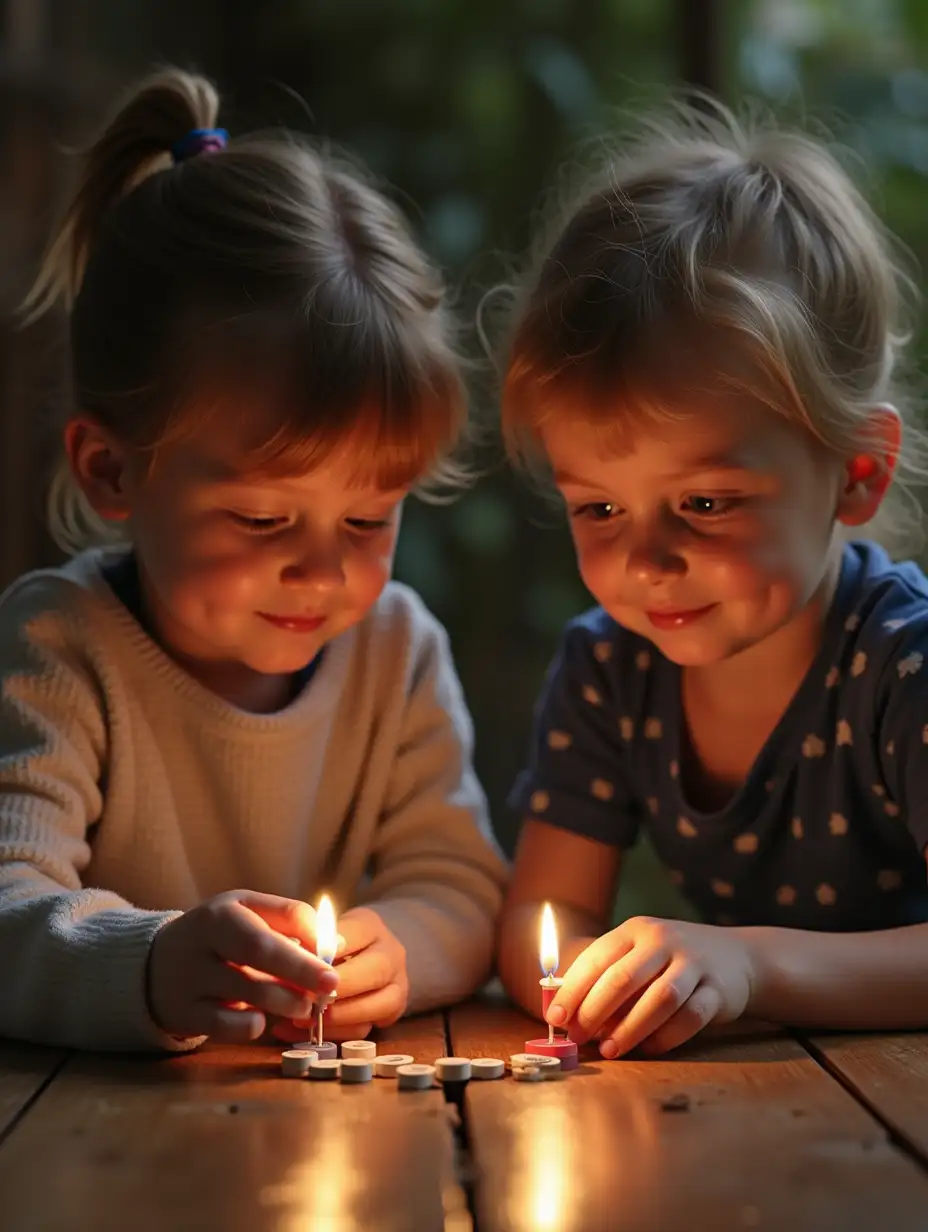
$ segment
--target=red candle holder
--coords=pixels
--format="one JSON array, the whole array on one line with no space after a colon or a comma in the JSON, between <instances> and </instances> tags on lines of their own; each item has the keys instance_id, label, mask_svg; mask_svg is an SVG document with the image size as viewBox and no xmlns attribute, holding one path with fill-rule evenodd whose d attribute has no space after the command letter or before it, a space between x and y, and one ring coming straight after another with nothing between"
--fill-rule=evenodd
<instances>
[{"instance_id":1,"label":"red candle holder","mask_svg":"<svg viewBox=\"0 0 928 1232\"><path fill-rule=\"evenodd\" d=\"M549 1036L545 1038L525 1041L524 1052L559 1058L562 1070L569 1070L579 1067L578 1045L565 1037L556 1036L553 1028L549 1027ZM539 981L542 992L542 1012L544 1017L558 990L563 985L563 980L550 974Z\"/></svg>"}]
</instances>

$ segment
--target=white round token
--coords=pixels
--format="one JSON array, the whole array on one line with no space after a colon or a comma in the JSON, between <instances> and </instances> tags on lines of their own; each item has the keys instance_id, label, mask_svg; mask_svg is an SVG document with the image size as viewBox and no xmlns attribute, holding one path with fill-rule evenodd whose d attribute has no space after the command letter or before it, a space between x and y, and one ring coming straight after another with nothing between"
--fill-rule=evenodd
<instances>
[{"instance_id":1,"label":"white round token","mask_svg":"<svg viewBox=\"0 0 928 1232\"><path fill-rule=\"evenodd\" d=\"M341 1045L341 1058L354 1058L371 1061L376 1057L376 1045L373 1041L365 1040L344 1041Z\"/></svg>"},{"instance_id":2,"label":"white round token","mask_svg":"<svg viewBox=\"0 0 928 1232\"><path fill-rule=\"evenodd\" d=\"M333 1080L339 1077L341 1062L334 1058L316 1059L310 1063L308 1074L310 1079L319 1080Z\"/></svg>"},{"instance_id":3,"label":"white round token","mask_svg":"<svg viewBox=\"0 0 928 1232\"><path fill-rule=\"evenodd\" d=\"M304 1077L308 1072L311 1062L316 1060L316 1053L308 1049L289 1049L282 1052L281 1061L282 1073L284 1077Z\"/></svg>"},{"instance_id":4,"label":"white round token","mask_svg":"<svg viewBox=\"0 0 928 1232\"><path fill-rule=\"evenodd\" d=\"M520 1067L532 1067L542 1069L560 1069L560 1058L540 1054L524 1053L517 1053L510 1056L510 1063L513 1068Z\"/></svg>"},{"instance_id":5,"label":"white round token","mask_svg":"<svg viewBox=\"0 0 928 1232\"><path fill-rule=\"evenodd\" d=\"M544 1080L544 1074L541 1068L534 1066L527 1066L523 1067L514 1067L512 1073L514 1080L525 1082L536 1082Z\"/></svg>"},{"instance_id":6,"label":"white round token","mask_svg":"<svg viewBox=\"0 0 928 1232\"><path fill-rule=\"evenodd\" d=\"M502 1059L488 1058L476 1058L471 1061L471 1075L473 1079L489 1080L502 1078L505 1070L505 1064Z\"/></svg>"},{"instance_id":7,"label":"white round token","mask_svg":"<svg viewBox=\"0 0 928 1232\"><path fill-rule=\"evenodd\" d=\"M430 1088L433 1084L436 1072L435 1067L430 1065L412 1063L398 1067L396 1072L399 1090L418 1090Z\"/></svg>"},{"instance_id":8,"label":"white round token","mask_svg":"<svg viewBox=\"0 0 928 1232\"><path fill-rule=\"evenodd\" d=\"M341 1060L340 1073L340 1079L342 1083L367 1083L373 1078L373 1061L363 1058L346 1057Z\"/></svg>"},{"instance_id":9,"label":"white round token","mask_svg":"<svg viewBox=\"0 0 928 1232\"><path fill-rule=\"evenodd\" d=\"M471 1076L471 1062L470 1058L454 1057L443 1057L436 1060L435 1065L438 1079L442 1082L465 1081L469 1080Z\"/></svg>"},{"instance_id":10,"label":"white round token","mask_svg":"<svg viewBox=\"0 0 928 1232\"><path fill-rule=\"evenodd\" d=\"M414 1057L409 1054L387 1054L378 1056L373 1060L374 1076L384 1078L396 1078L398 1068L414 1063Z\"/></svg>"}]
</instances>

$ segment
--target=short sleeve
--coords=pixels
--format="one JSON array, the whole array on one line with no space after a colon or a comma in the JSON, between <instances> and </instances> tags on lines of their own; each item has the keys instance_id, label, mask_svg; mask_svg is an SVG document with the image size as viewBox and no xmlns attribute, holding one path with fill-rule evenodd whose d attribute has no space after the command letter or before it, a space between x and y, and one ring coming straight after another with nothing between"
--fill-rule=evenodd
<instances>
[{"instance_id":1,"label":"short sleeve","mask_svg":"<svg viewBox=\"0 0 928 1232\"><path fill-rule=\"evenodd\" d=\"M615 687L615 657L611 642L602 640L584 617L569 624L548 673L535 713L529 761L509 796L509 804L524 817L536 819L623 849L634 844L640 822L629 786L625 746L621 738Z\"/></svg>"},{"instance_id":2,"label":"short sleeve","mask_svg":"<svg viewBox=\"0 0 928 1232\"><path fill-rule=\"evenodd\" d=\"M921 629L909 628L894 653L888 657L882 676L875 731L879 742L879 759L888 790L886 809L906 824L921 853L928 847L928 620Z\"/></svg>"}]
</instances>

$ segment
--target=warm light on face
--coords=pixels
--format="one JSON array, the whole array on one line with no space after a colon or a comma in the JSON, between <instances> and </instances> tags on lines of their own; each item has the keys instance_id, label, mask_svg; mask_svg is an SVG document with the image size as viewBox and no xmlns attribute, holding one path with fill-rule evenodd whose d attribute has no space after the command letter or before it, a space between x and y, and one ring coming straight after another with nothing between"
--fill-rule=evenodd
<instances>
[{"instance_id":1,"label":"warm light on face","mask_svg":"<svg viewBox=\"0 0 928 1232\"><path fill-rule=\"evenodd\" d=\"M328 895L323 895L320 900L316 912L316 951L319 958L328 963L332 963L337 951L337 934L335 913L331 900Z\"/></svg>"},{"instance_id":2,"label":"warm light on face","mask_svg":"<svg viewBox=\"0 0 928 1232\"><path fill-rule=\"evenodd\" d=\"M541 921L539 958L542 971L546 976L555 974L559 965L559 956L557 932L553 912L550 904L545 903Z\"/></svg>"}]
</instances>

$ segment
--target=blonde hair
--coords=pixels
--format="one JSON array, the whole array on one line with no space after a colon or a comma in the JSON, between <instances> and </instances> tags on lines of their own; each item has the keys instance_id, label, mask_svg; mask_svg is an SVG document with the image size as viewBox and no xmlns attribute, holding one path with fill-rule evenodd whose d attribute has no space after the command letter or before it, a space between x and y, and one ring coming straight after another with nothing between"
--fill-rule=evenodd
<instances>
[{"instance_id":1,"label":"blonde hair","mask_svg":"<svg viewBox=\"0 0 928 1232\"><path fill-rule=\"evenodd\" d=\"M361 475L392 487L425 478L456 483L463 475L451 456L466 422L466 401L444 287L393 206L352 165L289 134L257 134L233 139L224 149L173 163L170 149L193 129L215 127L220 101L210 81L169 68L138 84L86 152L75 191L23 309L31 320L62 302L69 312L74 401L120 440L148 452L152 465L159 450L216 416L241 415L250 432L250 465L267 472L299 474L344 448ZM91 510L62 457L49 494L49 526L58 545L70 552L119 536Z\"/></svg>"},{"instance_id":2,"label":"blonde hair","mask_svg":"<svg viewBox=\"0 0 928 1232\"><path fill-rule=\"evenodd\" d=\"M551 416L578 415L602 433L606 447L638 423L685 411L687 390L735 389L750 394L801 425L835 456L849 456L867 447L865 435L873 407L889 401L908 419L897 475L921 483L927 474L925 439L914 422L901 371L915 289L898 249L840 163L824 143L757 118L742 124L720 103L698 106L679 103L643 123L637 136L610 159L554 227L517 297L502 399L502 428L509 452L525 464L537 457L540 431Z\"/></svg>"}]
</instances>

